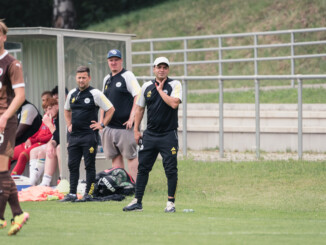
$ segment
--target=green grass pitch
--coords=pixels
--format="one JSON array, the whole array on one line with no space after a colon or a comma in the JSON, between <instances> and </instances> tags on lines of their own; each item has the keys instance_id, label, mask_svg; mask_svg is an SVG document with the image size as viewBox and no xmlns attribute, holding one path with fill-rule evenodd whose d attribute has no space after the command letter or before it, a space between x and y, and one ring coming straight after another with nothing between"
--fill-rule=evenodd
<instances>
[{"instance_id":1,"label":"green grass pitch","mask_svg":"<svg viewBox=\"0 0 326 245\"><path fill-rule=\"evenodd\" d=\"M152 171L143 201L143 212L136 212L124 213L121 209L130 202L132 196L121 202L62 203L56 201L38 202L23 202L22 206L24 210L30 213L30 220L15 237L7 237L8 228L0 231L0 238L1 244L149 244L324 244L326 237L326 187L325 162L285 161L273 162L269 161L253 162L198 162L191 160L181 160L179 164L179 181L176 202L177 213L163 213L167 200L166 189L166 180L161 162L157 161ZM9 206L7 206L5 217L10 222L11 214ZM194 213L184 213L182 209L193 209Z\"/></svg>"}]
</instances>

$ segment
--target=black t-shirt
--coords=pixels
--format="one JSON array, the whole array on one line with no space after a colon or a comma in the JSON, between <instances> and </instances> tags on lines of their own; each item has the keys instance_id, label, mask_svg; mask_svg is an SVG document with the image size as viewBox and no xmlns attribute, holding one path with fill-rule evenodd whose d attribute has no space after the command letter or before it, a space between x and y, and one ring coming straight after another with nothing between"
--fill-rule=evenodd
<instances>
[{"instance_id":1,"label":"black t-shirt","mask_svg":"<svg viewBox=\"0 0 326 245\"><path fill-rule=\"evenodd\" d=\"M115 75L110 74L105 77L103 83L103 92L106 96L112 103L116 110L108 126L112 128L123 129L127 128L124 124L129 119L133 104L134 96L138 95L140 88L139 84L133 73L122 68L122 71Z\"/></svg>"},{"instance_id":2,"label":"black t-shirt","mask_svg":"<svg viewBox=\"0 0 326 245\"><path fill-rule=\"evenodd\" d=\"M17 110L18 124L24 124L29 125L29 127L20 137L16 137L16 141L15 144L16 146L23 143L30 137L36 133L39 129L42 123L42 117L38 110L33 104L26 100L25 101L21 107Z\"/></svg>"},{"instance_id":3,"label":"black t-shirt","mask_svg":"<svg viewBox=\"0 0 326 245\"><path fill-rule=\"evenodd\" d=\"M104 111L109 110L112 106L109 100L105 97L103 93L97 89L95 89L90 86L81 92L77 87L69 92L65 105L65 110L71 110L72 114L72 129L71 136L83 136L88 134L92 134L94 131L90 127L92 121L98 121L98 111L100 106Z\"/></svg>"},{"instance_id":4,"label":"black t-shirt","mask_svg":"<svg viewBox=\"0 0 326 245\"><path fill-rule=\"evenodd\" d=\"M178 128L178 108L174 109L167 104L165 102L160 95L156 88L155 84L155 80L144 83L142 87L141 95L136 104L142 107L147 106L147 130L155 132L167 132ZM170 79L168 78L164 84L163 91L168 95L175 98L182 100L182 90L180 81Z\"/></svg>"}]
</instances>

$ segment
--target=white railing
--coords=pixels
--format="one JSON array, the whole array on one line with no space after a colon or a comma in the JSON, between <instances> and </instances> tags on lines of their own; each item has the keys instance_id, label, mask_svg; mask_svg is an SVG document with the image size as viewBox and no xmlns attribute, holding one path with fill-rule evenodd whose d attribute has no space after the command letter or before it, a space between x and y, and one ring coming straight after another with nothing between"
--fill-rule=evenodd
<instances>
[{"instance_id":1,"label":"white railing","mask_svg":"<svg viewBox=\"0 0 326 245\"><path fill-rule=\"evenodd\" d=\"M305 69L302 71L296 70L295 63L296 59L308 59L321 58L326 59L326 28L316 28L312 29L305 29L263 32L199 36L149 39L133 40L132 45L149 44L149 50L143 51L132 52L133 60L132 68L149 67L148 75L144 76L136 76L140 80L144 80L153 79L153 74L152 65L155 58L162 55L166 56L183 53L183 61L176 61L170 60L171 66L183 66L183 76L170 76L183 82L183 155L187 156L187 112L186 108L187 100L187 82L191 80L202 81L214 80L219 82L219 145L220 157L224 156L223 110L223 87L224 81L237 80L254 80L255 88L256 122L256 157L260 158L260 103L259 96L260 80L290 80L293 88L296 79L298 83L298 153L299 159L302 159L302 86L303 80L312 79L326 79L326 71L321 70L314 74L300 75L296 75L302 73L306 73ZM259 62L266 61L277 61L279 60L289 60L291 64L287 75L274 74L268 75L259 75ZM238 63L241 62L253 62L253 70L252 75L233 75L231 76L223 75L223 64L228 63ZM189 65L199 65L202 64L218 64L218 74L211 76L189 76ZM231 50L243 50L248 49L253 51L253 57L247 58L223 58L223 52ZM218 59L206 60L189 60L187 54L197 52L208 52L206 51L218 52ZM279 48L282 47L289 47L290 51L289 55L283 56L259 56L259 51L272 48ZM223 45L224 39L237 38L242 38L247 37L252 38L253 44L249 45L227 46ZM182 42L184 48L180 49L155 50L154 48L156 43L164 43L173 41ZM216 47L210 45L210 47L188 48L188 42L194 40L209 40L207 39L216 40ZM286 35L289 41L282 43L276 43L259 44L259 38L266 36L277 36L280 40L282 35ZM318 51L318 53L308 54L295 54L295 48L305 46L312 46L315 45L323 45ZM309 35L313 32L319 34L318 40L299 41L295 42L295 35L303 35L308 34L309 38L313 40L314 36ZM145 56L149 56L149 63L133 63L139 55Z\"/></svg>"}]
</instances>

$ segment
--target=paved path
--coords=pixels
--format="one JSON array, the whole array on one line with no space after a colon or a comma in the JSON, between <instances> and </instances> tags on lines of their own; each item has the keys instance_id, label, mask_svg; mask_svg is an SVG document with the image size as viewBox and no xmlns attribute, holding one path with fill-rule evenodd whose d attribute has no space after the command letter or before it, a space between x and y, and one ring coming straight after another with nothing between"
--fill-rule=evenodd
<instances>
[{"instance_id":1,"label":"paved path","mask_svg":"<svg viewBox=\"0 0 326 245\"><path fill-rule=\"evenodd\" d=\"M273 90L294 89L293 88L291 85L286 85L284 86L272 86L260 87L260 90L266 91ZM195 94L202 94L213 93L217 93L220 91L217 89L201 89L199 90L188 90L188 93ZM236 92L251 91L255 89L254 87L246 87L242 88L226 88L222 90L225 92ZM322 83L324 84L303 84L303 88L321 88L326 89L326 83ZM297 88L297 86L294 87Z\"/></svg>"}]
</instances>

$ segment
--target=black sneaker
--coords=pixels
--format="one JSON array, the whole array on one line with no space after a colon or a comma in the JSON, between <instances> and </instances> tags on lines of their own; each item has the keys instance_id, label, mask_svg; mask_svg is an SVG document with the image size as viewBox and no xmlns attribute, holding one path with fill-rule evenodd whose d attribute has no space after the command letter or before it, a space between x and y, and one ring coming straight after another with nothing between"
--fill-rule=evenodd
<instances>
[{"instance_id":1,"label":"black sneaker","mask_svg":"<svg viewBox=\"0 0 326 245\"><path fill-rule=\"evenodd\" d=\"M84 202L91 201L93 197L91 195L87 194L85 194L81 199L77 199L73 202Z\"/></svg>"},{"instance_id":2,"label":"black sneaker","mask_svg":"<svg viewBox=\"0 0 326 245\"><path fill-rule=\"evenodd\" d=\"M134 198L131 203L129 203L125 208L124 206L123 211L143 211L142 206L142 204L141 203L137 203L137 199L135 198Z\"/></svg>"},{"instance_id":3,"label":"black sneaker","mask_svg":"<svg viewBox=\"0 0 326 245\"><path fill-rule=\"evenodd\" d=\"M62 202L73 202L77 199L77 195L76 194L72 194L71 193L67 194L62 200L59 201Z\"/></svg>"}]
</instances>

